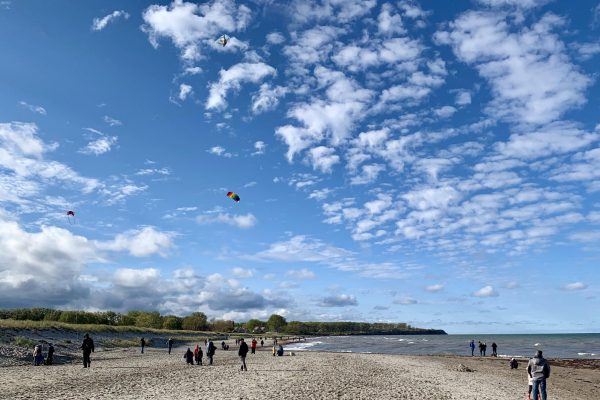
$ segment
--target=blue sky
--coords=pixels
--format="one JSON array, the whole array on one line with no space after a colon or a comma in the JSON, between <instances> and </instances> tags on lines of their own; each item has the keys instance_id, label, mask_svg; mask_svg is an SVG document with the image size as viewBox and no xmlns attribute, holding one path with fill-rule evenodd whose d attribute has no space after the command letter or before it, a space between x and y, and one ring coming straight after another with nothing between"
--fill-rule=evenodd
<instances>
[{"instance_id":1,"label":"blue sky","mask_svg":"<svg viewBox=\"0 0 600 400\"><path fill-rule=\"evenodd\" d=\"M398 321L455 332L598 332L600 245L600 119L597 67L600 56L600 5L597 1L517 0L430 1L322 0L289 2L217 0L208 2L70 2L0 1L0 142L0 306L46 306L100 310L152 309L181 315L200 310L212 317L241 321L279 313L291 320ZM225 197L228 190L240 194L239 204ZM223 33L231 38L224 48L216 42ZM65 215L69 209L77 214L72 225Z\"/></svg>"}]
</instances>

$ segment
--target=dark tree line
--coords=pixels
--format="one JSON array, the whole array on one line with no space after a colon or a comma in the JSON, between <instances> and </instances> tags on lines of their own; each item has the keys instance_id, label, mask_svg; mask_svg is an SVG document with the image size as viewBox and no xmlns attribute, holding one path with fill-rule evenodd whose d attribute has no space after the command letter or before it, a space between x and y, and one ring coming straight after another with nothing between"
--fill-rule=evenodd
<instances>
[{"instance_id":1,"label":"dark tree line","mask_svg":"<svg viewBox=\"0 0 600 400\"><path fill-rule=\"evenodd\" d=\"M177 330L226 332L275 332L293 335L346 335L407 334L446 334L441 330L415 328L405 323L374 323L352 322L303 322L295 321L287 322L285 318L276 314L271 315L267 321L252 319L244 323L236 323L230 320L208 320L205 314L201 312L196 312L184 317L172 315L162 315L156 311L130 311L125 314L111 311L95 312L60 310L45 308L25 308L21 309L0 309L0 319L28 320L37 321L54 321L75 324L93 324L117 326L132 326L146 328Z\"/></svg>"},{"instance_id":2,"label":"dark tree line","mask_svg":"<svg viewBox=\"0 0 600 400\"><path fill-rule=\"evenodd\" d=\"M201 312L195 312L190 315L183 317L172 315L162 315L158 312L138 311L130 311L124 314L111 311L93 312L49 309L50 308L28 308L26 309L0 309L0 319L6 319L40 321L53 321L74 324L89 324L119 326L134 326L144 328L179 330L206 331L231 332L234 328L234 321L218 320L208 320L205 314Z\"/></svg>"}]
</instances>

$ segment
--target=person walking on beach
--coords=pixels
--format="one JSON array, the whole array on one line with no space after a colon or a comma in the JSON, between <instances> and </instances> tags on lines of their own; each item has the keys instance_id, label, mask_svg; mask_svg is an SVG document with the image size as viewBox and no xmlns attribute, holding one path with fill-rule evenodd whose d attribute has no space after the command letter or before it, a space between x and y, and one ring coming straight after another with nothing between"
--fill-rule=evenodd
<instances>
[{"instance_id":1,"label":"person walking on beach","mask_svg":"<svg viewBox=\"0 0 600 400\"><path fill-rule=\"evenodd\" d=\"M238 356L240 357L241 366L241 370L243 371L247 371L246 361L246 356L248 352L248 346L245 342L244 339L240 339L240 344L238 352Z\"/></svg>"},{"instance_id":2,"label":"person walking on beach","mask_svg":"<svg viewBox=\"0 0 600 400\"><path fill-rule=\"evenodd\" d=\"M532 380L532 399L538 400L538 394L541 394L541 400L547 400L546 387L546 379L548 379L550 375L550 367L547 361L542 355L542 351L538 350L535 357L529 360L527 369L528 375Z\"/></svg>"},{"instance_id":3,"label":"person walking on beach","mask_svg":"<svg viewBox=\"0 0 600 400\"><path fill-rule=\"evenodd\" d=\"M260 342L261 348L264 346L264 341L262 338Z\"/></svg>"},{"instance_id":4,"label":"person walking on beach","mask_svg":"<svg viewBox=\"0 0 600 400\"><path fill-rule=\"evenodd\" d=\"M50 343L49 345L48 352L46 360L46 365L52 365L53 363L53 355L55 350L52 344Z\"/></svg>"},{"instance_id":5,"label":"person walking on beach","mask_svg":"<svg viewBox=\"0 0 600 400\"><path fill-rule=\"evenodd\" d=\"M145 339L142 337L140 341L141 349L141 354L144 354L144 348L146 344Z\"/></svg>"},{"instance_id":6,"label":"person walking on beach","mask_svg":"<svg viewBox=\"0 0 600 400\"><path fill-rule=\"evenodd\" d=\"M94 343L90 336L86 333L84 336L84 339L81 348L83 351L83 360L84 368L91 367L91 359L90 357L91 353L95 351L94 344Z\"/></svg>"},{"instance_id":7,"label":"person walking on beach","mask_svg":"<svg viewBox=\"0 0 600 400\"><path fill-rule=\"evenodd\" d=\"M206 354L208 358L209 362L209 366L213 364L213 359L216 349L216 348L212 340L209 340L207 346Z\"/></svg>"},{"instance_id":8,"label":"person walking on beach","mask_svg":"<svg viewBox=\"0 0 600 400\"><path fill-rule=\"evenodd\" d=\"M189 365L194 365L194 358L193 360L194 354L188 346L188 348L185 354L184 355L185 360L186 358L186 363Z\"/></svg>"},{"instance_id":9,"label":"person walking on beach","mask_svg":"<svg viewBox=\"0 0 600 400\"><path fill-rule=\"evenodd\" d=\"M497 345L494 341L491 346L492 346L492 355L493 357L497 357Z\"/></svg>"},{"instance_id":10,"label":"person walking on beach","mask_svg":"<svg viewBox=\"0 0 600 400\"><path fill-rule=\"evenodd\" d=\"M257 345L257 343L256 339L253 338L252 342L251 343L251 353L254 354L255 354L256 349Z\"/></svg>"},{"instance_id":11,"label":"person walking on beach","mask_svg":"<svg viewBox=\"0 0 600 400\"><path fill-rule=\"evenodd\" d=\"M171 354L171 352L174 341L172 338L169 338L167 342L168 348L168 354Z\"/></svg>"},{"instance_id":12,"label":"person walking on beach","mask_svg":"<svg viewBox=\"0 0 600 400\"><path fill-rule=\"evenodd\" d=\"M44 361L44 358L42 352L42 346L39 344L35 346L33 351L34 361L34 365L36 366L43 365Z\"/></svg>"},{"instance_id":13,"label":"person walking on beach","mask_svg":"<svg viewBox=\"0 0 600 400\"><path fill-rule=\"evenodd\" d=\"M475 346L475 341L473 340L471 340L470 345L469 344L471 351L471 356L474 356Z\"/></svg>"}]
</instances>

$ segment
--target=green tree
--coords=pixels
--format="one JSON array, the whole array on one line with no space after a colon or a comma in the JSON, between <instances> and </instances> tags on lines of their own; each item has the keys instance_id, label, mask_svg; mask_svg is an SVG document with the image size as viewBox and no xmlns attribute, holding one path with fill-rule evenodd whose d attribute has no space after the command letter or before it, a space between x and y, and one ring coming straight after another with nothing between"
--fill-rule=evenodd
<instances>
[{"instance_id":1,"label":"green tree","mask_svg":"<svg viewBox=\"0 0 600 400\"><path fill-rule=\"evenodd\" d=\"M217 332L232 332L234 329L235 325L234 321L230 320L215 320L211 322L211 326L210 327L212 331Z\"/></svg>"},{"instance_id":2,"label":"green tree","mask_svg":"<svg viewBox=\"0 0 600 400\"><path fill-rule=\"evenodd\" d=\"M162 328L164 329L175 330L181 330L182 328L183 319L179 317L171 315L167 315L169 316L165 316L163 320L163 324Z\"/></svg>"},{"instance_id":3,"label":"green tree","mask_svg":"<svg viewBox=\"0 0 600 400\"><path fill-rule=\"evenodd\" d=\"M188 316L183 318L182 325L183 330L190 330L199 331L206 330L207 326L208 326L207 322L207 318L205 314L201 312L195 312Z\"/></svg>"},{"instance_id":4,"label":"green tree","mask_svg":"<svg viewBox=\"0 0 600 400\"><path fill-rule=\"evenodd\" d=\"M266 323L262 321L255 319L249 319L245 324L245 330L250 333L254 331L254 329L258 327L262 327L266 326Z\"/></svg>"},{"instance_id":5,"label":"green tree","mask_svg":"<svg viewBox=\"0 0 600 400\"><path fill-rule=\"evenodd\" d=\"M140 312L135 321L135 326L160 329L162 326L163 322L159 312L155 311L156 312Z\"/></svg>"},{"instance_id":6,"label":"green tree","mask_svg":"<svg viewBox=\"0 0 600 400\"><path fill-rule=\"evenodd\" d=\"M267 322L267 327L269 331L276 332L282 332L285 327L286 327L287 323L286 319L285 318L281 316L276 314L272 314L269 318Z\"/></svg>"}]
</instances>

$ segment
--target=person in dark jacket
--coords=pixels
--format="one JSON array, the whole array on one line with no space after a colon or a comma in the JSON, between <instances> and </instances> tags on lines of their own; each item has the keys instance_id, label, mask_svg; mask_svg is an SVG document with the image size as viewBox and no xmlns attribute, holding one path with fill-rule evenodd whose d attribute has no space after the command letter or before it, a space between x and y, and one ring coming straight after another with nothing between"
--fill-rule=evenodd
<instances>
[{"instance_id":1,"label":"person in dark jacket","mask_svg":"<svg viewBox=\"0 0 600 400\"><path fill-rule=\"evenodd\" d=\"M90 336L86 333L84 336L84 339L81 348L83 351L83 360L84 368L91 367L91 359L90 357L91 353L95 351L94 347L94 343Z\"/></svg>"},{"instance_id":2,"label":"person in dark jacket","mask_svg":"<svg viewBox=\"0 0 600 400\"><path fill-rule=\"evenodd\" d=\"M213 359L216 349L216 347L212 341L213 340L209 340L207 346L206 354L208 358L209 362L209 366L213 364Z\"/></svg>"},{"instance_id":3,"label":"person in dark jacket","mask_svg":"<svg viewBox=\"0 0 600 400\"><path fill-rule=\"evenodd\" d=\"M247 371L246 361L246 356L248 352L248 346L245 342L244 339L240 339L240 345L239 347L238 354L240 358L241 366L241 370L243 371Z\"/></svg>"},{"instance_id":4,"label":"person in dark jacket","mask_svg":"<svg viewBox=\"0 0 600 400\"><path fill-rule=\"evenodd\" d=\"M52 344L49 344L49 346L46 361L46 365L52 365L53 363L53 355L55 350Z\"/></svg>"},{"instance_id":5,"label":"person in dark jacket","mask_svg":"<svg viewBox=\"0 0 600 400\"><path fill-rule=\"evenodd\" d=\"M529 360L527 370L528 374L532 381L532 399L538 399L538 392L541 396L541 400L547 400L546 387L546 379L548 379L550 375L550 367L548 363L542 355L542 351L538 350L535 357Z\"/></svg>"},{"instance_id":6,"label":"person in dark jacket","mask_svg":"<svg viewBox=\"0 0 600 400\"><path fill-rule=\"evenodd\" d=\"M186 358L186 363L192 365L194 365L194 354L189 347L188 348L185 354L184 355L185 360Z\"/></svg>"},{"instance_id":7,"label":"person in dark jacket","mask_svg":"<svg viewBox=\"0 0 600 400\"><path fill-rule=\"evenodd\" d=\"M169 338L167 342L168 348L168 354L171 354L171 352L174 341L172 338Z\"/></svg>"},{"instance_id":8,"label":"person in dark jacket","mask_svg":"<svg viewBox=\"0 0 600 400\"><path fill-rule=\"evenodd\" d=\"M140 341L141 348L141 352L143 355L144 351L144 348L146 344L146 342L144 338L142 337Z\"/></svg>"},{"instance_id":9,"label":"person in dark jacket","mask_svg":"<svg viewBox=\"0 0 600 400\"><path fill-rule=\"evenodd\" d=\"M486 356L487 346L488 345L484 342L482 346L483 354L484 358Z\"/></svg>"},{"instance_id":10,"label":"person in dark jacket","mask_svg":"<svg viewBox=\"0 0 600 400\"><path fill-rule=\"evenodd\" d=\"M491 346L492 346L492 355L493 357L497 357L497 345L494 341Z\"/></svg>"}]
</instances>

